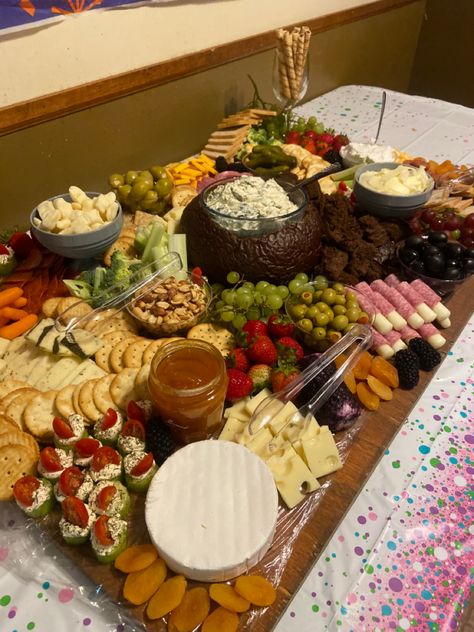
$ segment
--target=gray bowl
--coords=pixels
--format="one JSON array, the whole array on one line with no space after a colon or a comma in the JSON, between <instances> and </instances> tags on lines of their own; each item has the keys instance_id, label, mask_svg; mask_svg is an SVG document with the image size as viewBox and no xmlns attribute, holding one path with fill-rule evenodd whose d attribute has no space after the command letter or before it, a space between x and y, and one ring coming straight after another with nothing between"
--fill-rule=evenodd
<instances>
[{"instance_id":1,"label":"gray bowl","mask_svg":"<svg viewBox=\"0 0 474 632\"><path fill-rule=\"evenodd\" d=\"M118 212L114 220L100 228L96 230L78 234L58 234L43 230L35 226L33 220L35 218L39 218L37 207L33 210L30 216L31 232L40 244L52 252L65 257L75 259L86 259L95 257L101 254L111 246L117 239L121 230L123 222L123 215L121 205L119 204ZM60 197L70 202L71 198L69 194L61 194L48 199L52 201ZM99 193L93 192L86 192L88 197L94 197L99 195Z\"/></svg>"},{"instance_id":2,"label":"gray bowl","mask_svg":"<svg viewBox=\"0 0 474 632\"><path fill-rule=\"evenodd\" d=\"M434 186L434 182L430 177L430 183L427 189L422 192L406 195L396 195L381 193L368 188L360 183L360 176L367 171L379 171L385 168L390 169L394 169L401 164L389 162L387 163L370 163L360 167L355 173L354 182L354 192L357 203L361 208L376 216L402 219L411 217L417 209L421 207L427 202L431 195Z\"/></svg>"}]
</instances>

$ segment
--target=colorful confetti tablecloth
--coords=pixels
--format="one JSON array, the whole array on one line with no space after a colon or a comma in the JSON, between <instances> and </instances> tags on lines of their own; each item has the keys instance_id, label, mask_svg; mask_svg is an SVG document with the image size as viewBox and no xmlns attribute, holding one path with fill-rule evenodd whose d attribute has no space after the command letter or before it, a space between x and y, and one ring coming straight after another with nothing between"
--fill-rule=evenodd
<instances>
[{"instance_id":1,"label":"colorful confetti tablecloth","mask_svg":"<svg viewBox=\"0 0 474 632\"><path fill-rule=\"evenodd\" d=\"M418 402L275 628L276 632L340 630L359 632L399 631L411 629L430 632L456 630L470 590L474 563L473 489L474 459L474 319L473 315ZM25 529L26 520L13 505L2 505L0 512L0 632L125 631L138 629L132 621L51 545L46 545L35 531ZM457 162L474 162L474 111L447 103L388 91L386 115L380 141L437 160L448 158ZM381 100L381 88L346 85L299 108L305 116L314 115L339 131L345 131L353 140L368 141L375 133Z\"/></svg>"}]
</instances>

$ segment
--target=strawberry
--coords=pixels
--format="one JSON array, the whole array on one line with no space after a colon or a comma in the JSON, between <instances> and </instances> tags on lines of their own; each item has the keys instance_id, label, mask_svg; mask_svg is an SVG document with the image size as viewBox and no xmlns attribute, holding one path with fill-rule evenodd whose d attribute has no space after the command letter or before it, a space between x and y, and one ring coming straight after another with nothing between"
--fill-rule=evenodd
<instances>
[{"instance_id":1,"label":"strawberry","mask_svg":"<svg viewBox=\"0 0 474 632\"><path fill-rule=\"evenodd\" d=\"M295 339L289 336L285 336L277 340L276 344L278 355L278 360L283 361L287 363L293 363L297 362L303 358L304 354L303 348L301 346Z\"/></svg>"},{"instance_id":2,"label":"strawberry","mask_svg":"<svg viewBox=\"0 0 474 632\"><path fill-rule=\"evenodd\" d=\"M319 134L317 133L313 130L306 130L303 135L305 139L306 138L311 139L315 141L317 141L319 138Z\"/></svg>"},{"instance_id":3,"label":"strawberry","mask_svg":"<svg viewBox=\"0 0 474 632\"><path fill-rule=\"evenodd\" d=\"M235 368L244 372L247 373L249 366L249 362L244 349L240 348L234 348L228 355L226 359L226 364L228 368Z\"/></svg>"},{"instance_id":4,"label":"strawberry","mask_svg":"<svg viewBox=\"0 0 474 632\"><path fill-rule=\"evenodd\" d=\"M294 130L286 133L285 138L285 143L290 144L295 144L300 145L301 143L301 136L299 132Z\"/></svg>"},{"instance_id":5,"label":"strawberry","mask_svg":"<svg viewBox=\"0 0 474 632\"><path fill-rule=\"evenodd\" d=\"M332 145L332 144L334 141L334 135L326 132L322 134L321 134L319 138L320 141L329 144L327 145Z\"/></svg>"},{"instance_id":6,"label":"strawberry","mask_svg":"<svg viewBox=\"0 0 474 632\"><path fill-rule=\"evenodd\" d=\"M333 142L333 144L332 142L333 147L336 151L340 151L341 147L346 145L350 142L347 136L343 134L339 134L334 137Z\"/></svg>"},{"instance_id":7,"label":"strawberry","mask_svg":"<svg viewBox=\"0 0 474 632\"><path fill-rule=\"evenodd\" d=\"M241 399L249 395L253 389L253 383L250 377L244 372L234 368L227 369L228 380L228 384L226 398L229 401L233 402Z\"/></svg>"},{"instance_id":8,"label":"strawberry","mask_svg":"<svg viewBox=\"0 0 474 632\"><path fill-rule=\"evenodd\" d=\"M286 367L279 366L273 370L270 377L272 390L276 392L281 390L296 379L300 375L300 370L294 366Z\"/></svg>"},{"instance_id":9,"label":"strawberry","mask_svg":"<svg viewBox=\"0 0 474 632\"><path fill-rule=\"evenodd\" d=\"M284 315L280 314L272 314L269 318L267 328L269 336L274 339L278 339L287 336L291 336L293 333L295 328L294 325L288 317Z\"/></svg>"},{"instance_id":10,"label":"strawberry","mask_svg":"<svg viewBox=\"0 0 474 632\"><path fill-rule=\"evenodd\" d=\"M248 374L252 381L253 385L253 392L256 393L266 387L270 386L270 377L272 372L272 368L265 364L255 364L249 369Z\"/></svg>"},{"instance_id":11,"label":"strawberry","mask_svg":"<svg viewBox=\"0 0 474 632\"><path fill-rule=\"evenodd\" d=\"M34 246L33 240L27 233L23 232L16 232L11 235L8 243L15 253L19 258L26 258Z\"/></svg>"},{"instance_id":12,"label":"strawberry","mask_svg":"<svg viewBox=\"0 0 474 632\"><path fill-rule=\"evenodd\" d=\"M8 249L4 244L0 244L0 255L10 255L10 251Z\"/></svg>"},{"instance_id":13,"label":"strawberry","mask_svg":"<svg viewBox=\"0 0 474 632\"><path fill-rule=\"evenodd\" d=\"M314 140L309 138L310 139L305 139L302 144L302 147L312 154L316 154L317 149L317 145L315 141Z\"/></svg>"},{"instance_id":14,"label":"strawberry","mask_svg":"<svg viewBox=\"0 0 474 632\"><path fill-rule=\"evenodd\" d=\"M256 319L254 320L248 320L243 327L241 336L244 346L250 346L253 341L258 337L267 335L267 324L260 320Z\"/></svg>"},{"instance_id":15,"label":"strawberry","mask_svg":"<svg viewBox=\"0 0 474 632\"><path fill-rule=\"evenodd\" d=\"M276 347L270 338L264 334L255 339L250 345L247 351L248 358L254 363L260 363L272 365L276 362L278 356Z\"/></svg>"}]
</instances>

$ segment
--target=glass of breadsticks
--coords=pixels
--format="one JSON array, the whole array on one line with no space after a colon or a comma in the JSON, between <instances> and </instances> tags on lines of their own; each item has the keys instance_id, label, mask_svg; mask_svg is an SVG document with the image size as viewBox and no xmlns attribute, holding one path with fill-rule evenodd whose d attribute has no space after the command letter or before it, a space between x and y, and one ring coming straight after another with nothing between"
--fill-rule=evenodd
<instances>
[{"instance_id":1,"label":"glass of breadsticks","mask_svg":"<svg viewBox=\"0 0 474 632\"><path fill-rule=\"evenodd\" d=\"M281 29L276 30L277 42L275 53L273 72L273 91L275 96L285 109L292 107L299 103L306 93L308 85L308 53L311 35L310 27L302 27L295 27L291 30Z\"/></svg>"}]
</instances>

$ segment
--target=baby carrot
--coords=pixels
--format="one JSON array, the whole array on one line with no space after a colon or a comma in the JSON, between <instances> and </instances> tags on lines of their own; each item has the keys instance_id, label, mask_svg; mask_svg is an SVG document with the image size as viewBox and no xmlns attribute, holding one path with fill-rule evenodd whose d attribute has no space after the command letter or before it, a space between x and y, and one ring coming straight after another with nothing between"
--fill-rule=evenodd
<instances>
[{"instance_id":1,"label":"baby carrot","mask_svg":"<svg viewBox=\"0 0 474 632\"><path fill-rule=\"evenodd\" d=\"M4 307L0 309L0 316L8 319L17 321L23 318L29 313L22 309L17 309L13 307Z\"/></svg>"},{"instance_id":2,"label":"baby carrot","mask_svg":"<svg viewBox=\"0 0 474 632\"><path fill-rule=\"evenodd\" d=\"M27 303L28 301L26 297L22 296L21 296L12 303L12 307L16 308L20 308L24 307Z\"/></svg>"},{"instance_id":3,"label":"baby carrot","mask_svg":"<svg viewBox=\"0 0 474 632\"><path fill-rule=\"evenodd\" d=\"M38 316L35 314L29 314L21 319L11 324L4 326L0 328L0 337L6 338L11 340L16 337L21 335L30 329L38 320Z\"/></svg>"},{"instance_id":4,"label":"baby carrot","mask_svg":"<svg viewBox=\"0 0 474 632\"><path fill-rule=\"evenodd\" d=\"M18 287L13 287L0 291L0 307L4 307L11 304L17 299L21 297L23 293L22 289Z\"/></svg>"},{"instance_id":5,"label":"baby carrot","mask_svg":"<svg viewBox=\"0 0 474 632\"><path fill-rule=\"evenodd\" d=\"M0 317L0 327L2 327L8 323L9 321L9 319L8 318Z\"/></svg>"}]
</instances>

